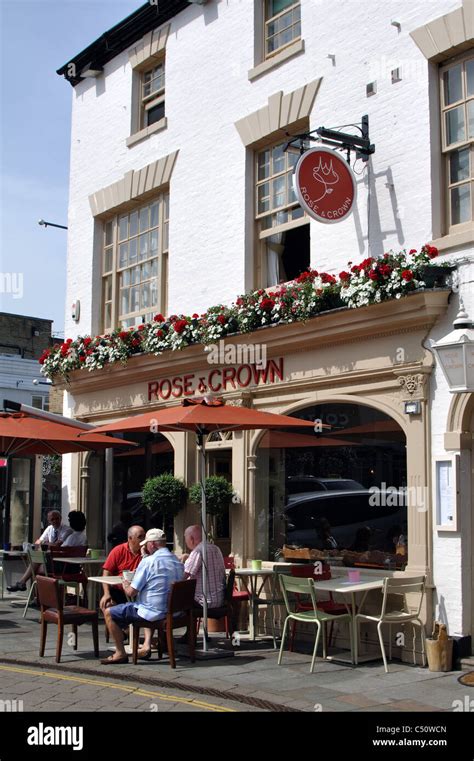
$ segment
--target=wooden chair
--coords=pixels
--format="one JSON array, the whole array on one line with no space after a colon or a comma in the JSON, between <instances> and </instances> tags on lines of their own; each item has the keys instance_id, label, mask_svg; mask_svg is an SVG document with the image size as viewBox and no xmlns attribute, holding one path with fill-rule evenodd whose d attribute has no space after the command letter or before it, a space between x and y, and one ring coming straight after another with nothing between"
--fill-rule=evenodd
<instances>
[{"instance_id":1,"label":"wooden chair","mask_svg":"<svg viewBox=\"0 0 474 761\"><path fill-rule=\"evenodd\" d=\"M225 582L224 605L214 608L208 608L208 619L218 620L223 618L224 620L226 638L231 637L235 629L234 620L234 609L235 571L231 569ZM198 633L202 617L202 607L195 604L194 612L196 617L196 637Z\"/></svg>"},{"instance_id":2,"label":"wooden chair","mask_svg":"<svg viewBox=\"0 0 474 761\"><path fill-rule=\"evenodd\" d=\"M196 579L188 579L188 580L173 582L169 594L166 619L148 622L140 621L132 624L133 630L132 651L133 663L137 664L138 656L139 634L141 628L149 628L158 632L158 659L161 660L163 651L162 638L166 632L167 647L171 668L176 669L173 634L173 629L180 628L187 626L190 657L191 662L195 662L194 613L193 614Z\"/></svg>"},{"instance_id":3,"label":"wooden chair","mask_svg":"<svg viewBox=\"0 0 474 761\"><path fill-rule=\"evenodd\" d=\"M36 580L37 590L41 611L40 657L44 657L47 629L48 622L58 626L56 653L56 662L60 663L65 625L71 625L75 637L74 650L77 650L78 637L77 628L86 622L92 625L93 640L95 657L99 657L98 616L98 612L77 606L64 606L62 593L60 589L60 580L37 575Z\"/></svg>"},{"instance_id":4,"label":"wooden chair","mask_svg":"<svg viewBox=\"0 0 474 761\"><path fill-rule=\"evenodd\" d=\"M73 546L69 547L51 547L50 551L51 563L51 577L61 579L66 586L71 586L75 587L77 596L77 605L80 601L79 594L79 585L82 584L83 592L84 605L86 608L88 604L87 591L87 585L88 581L87 576L81 566L74 565L61 562L61 559L65 557L85 557L88 549L88 546Z\"/></svg>"}]
</instances>

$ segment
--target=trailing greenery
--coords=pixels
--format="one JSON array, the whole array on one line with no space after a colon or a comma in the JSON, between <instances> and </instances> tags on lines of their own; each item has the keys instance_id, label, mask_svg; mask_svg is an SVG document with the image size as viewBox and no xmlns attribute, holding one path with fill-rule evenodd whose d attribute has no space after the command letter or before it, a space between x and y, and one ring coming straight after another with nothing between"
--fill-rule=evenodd
<instances>
[{"instance_id":1,"label":"trailing greenery","mask_svg":"<svg viewBox=\"0 0 474 761\"><path fill-rule=\"evenodd\" d=\"M183 481L169 473L149 478L145 481L142 492L142 501L145 507L153 514L158 514L162 516L169 516L173 517L185 506L188 494L187 489Z\"/></svg>"},{"instance_id":2,"label":"trailing greenery","mask_svg":"<svg viewBox=\"0 0 474 761\"><path fill-rule=\"evenodd\" d=\"M206 508L208 515L217 516L221 515L230 504L234 493L232 485L222 476L209 476L205 482ZM189 488L189 498L192 503L197 504L202 504L201 483L197 483Z\"/></svg>"}]
</instances>

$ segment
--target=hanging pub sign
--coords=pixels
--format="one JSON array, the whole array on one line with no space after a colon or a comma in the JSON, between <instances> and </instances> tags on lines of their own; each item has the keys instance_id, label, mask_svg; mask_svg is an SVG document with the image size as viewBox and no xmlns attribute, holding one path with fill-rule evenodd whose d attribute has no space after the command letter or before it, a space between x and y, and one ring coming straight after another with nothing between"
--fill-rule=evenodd
<instances>
[{"instance_id":1,"label":"hanging pub sign","mask_svg":"<svg viewBox=\"0 0 474 761\"><path fill-rule=\"evenodd\" d=\"M300 204L307 214L318 221L329 224L343 221L350 215L356 200L357 189L355 176L350 166L341 155L331 149L323 147L317 147L309 150L302 154L296 166L293 178L294 190Z\"/></svg>"}]
</instances>

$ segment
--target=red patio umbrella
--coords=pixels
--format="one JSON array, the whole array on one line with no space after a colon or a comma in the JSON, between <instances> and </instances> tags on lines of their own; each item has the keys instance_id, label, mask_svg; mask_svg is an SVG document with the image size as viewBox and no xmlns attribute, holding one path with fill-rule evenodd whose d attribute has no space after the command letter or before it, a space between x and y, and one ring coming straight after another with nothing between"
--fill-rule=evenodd
<instances>
[{"instance_id":1,"label":"red patio umbrella","mask_svg":"<svg viewBox=\"0 0 474 761\"><path fill-rule=\"evenodd\" d=\"M277 414L258 411L253 409L228 405L221 399L209 397L184 399L181 404L158 411L151 411L98 427L96 432L169 431L192 431L196 433L198 447L200 452L201 468L200 478L202 499L202 510L201 517L204 534L204 541L202 546L203 564L202 584L203 590L203 617L204 641L203 648L206 652L207 626L207 558L206 554L207 524L205 486L206 458L204 437L213 432L239 431L258 429L279 429L314 428L314 422Z\"/></svg>"},{"instance_id":2,"label":"red patio umbrella","mask_svg":"<svg viewBox=\"0 0 474 761\"><path fill-rule=\"evenodd\" d=\"M10 457L14 455L35 455L72 453L93 450L100 450L116 446L135 446L135 443L97 433L93 431L84 431L82 427L56 422L47 419L37 418L24 412L0 412L0 456Z\"/></svg>"},{"instance_id":3,"label":"red patio umbrella","mask_svg":"<svg viewBox=\"0 0 474 761\"><path fill-rule=\"evenodd\" d=\"M102 450L117 446L136 446L136 443L101 434L97 434L92 430L84 430L87 425L71 420L66 420L58 416L39 410L35 410L24 405L4 400L4 411L0 411L0 457L5 457L6 472L4 497L7 498L9 491L10 461L13 456L42 455L73 453L92 450ZM11 412L6 409L16 410ZM9 509L7 505L7 515Z\"/></svg>"}]
</instances>

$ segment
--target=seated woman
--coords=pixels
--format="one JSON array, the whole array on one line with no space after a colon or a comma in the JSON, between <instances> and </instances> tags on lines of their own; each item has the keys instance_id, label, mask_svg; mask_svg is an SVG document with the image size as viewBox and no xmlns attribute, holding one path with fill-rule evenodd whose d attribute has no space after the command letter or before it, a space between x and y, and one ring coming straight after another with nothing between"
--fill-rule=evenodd
<instances>
[{"instance_id":1,"label":"seated woman","mask_svg":"<svg viewBox=\"0 0 474 761\"><path fill-rule=\"evenodd\" d=\"M75 510L68 513L69 524L73 532L69 534L64 541L61 546L63 548L75 546L80 546L87 547L88 541L85 529L86 523L86 519L84 513Z\"/></svg>"}]
</instances>

